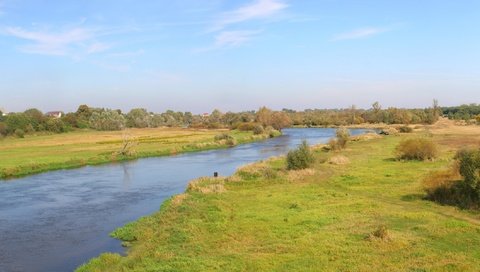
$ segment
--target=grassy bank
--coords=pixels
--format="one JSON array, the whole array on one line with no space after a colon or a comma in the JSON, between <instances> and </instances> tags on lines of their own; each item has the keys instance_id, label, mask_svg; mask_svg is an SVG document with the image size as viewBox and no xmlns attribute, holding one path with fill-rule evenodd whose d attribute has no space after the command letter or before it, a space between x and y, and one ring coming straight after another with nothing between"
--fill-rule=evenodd
<instances>
[{"instance_id":1,"label":"grassy bank","mask_svg":"<svg viewBox=\"0 0 480 272\"><path fill-rule=\"evenodd\" d=\"M134 148L136 152L134 156L124 156L115 154L121 149L123 141L123 132L102 132L89 130L60 134L36 136L29 136L22 139L10 137L0 140L0 178L16 177L31 174L52 170L72 168L88 165L93 165L117 161L127 160L145 157L161 156L180 153L228 147L223 141L215 141L214 136L227 131L223 130L202 130L171 128L160 128L156 129L130 129L129 134L138 143ZM266 135L254 135L250 132L233 131L229 132L238 144L266 138Z\"/></svg>"},{"instance_id":2,"label":"grassy bank","mask_svg":"<svg viewBox=\"0 0 480 272\"><path fill-rule=\"evenodd\" d=\"M426 134L441 146L441 157L433 162L404 162L393 159L395 146L410 134L353 142L342 153L315 151L317 161L312 169L286 172L284 159L276 158L242 168L233 177L214 179L206 178L193 181L186 192L167 201L157 213L143 218L113 232L113 236L126 241L130 245L127 256L105 253L81 267L76 271L310 271L478 271L480 267L480 215L476 212L464 211L423 200L422 180L432 171L448 166L455 151L461 146L480 144L479 128L449 129L440 127L431 127ZM329 158L340 155L349 158L341 164L329 164Z\"/></svg>"}]
</instances>

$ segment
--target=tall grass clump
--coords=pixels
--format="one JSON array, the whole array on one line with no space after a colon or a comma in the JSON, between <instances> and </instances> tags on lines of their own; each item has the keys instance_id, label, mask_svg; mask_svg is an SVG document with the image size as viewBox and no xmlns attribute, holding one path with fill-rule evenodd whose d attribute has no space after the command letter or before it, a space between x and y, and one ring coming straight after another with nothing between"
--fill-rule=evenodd
<instances>
[{"instance_id":1,"label":"tall grass clump","mask_svg":"<svg viewBox=\"0 0 480 272\"><path fill-rule=\"evenodd\" d=\"M297 149L289 151L287 155L286 162L287 160L287 169L290 170L296 170L305 169L311 166L314 162L314 157L312 152L306 140L303 140L301 144L299 145Z\"/></svg>"},{"instance_id":2,"label":"tall grass clump","mask_svg":"<svg viewBox=\"0 0 480 272\"><path fill-rule=\"evenodd\" d=\"M421 160L419 161L431 160L437 157L438 153L438 149L436 145L432 140L425 138L413 138L411 139L407 139L400 142L396 149L397 158L405 160Z\"/></svg>"},{"instance_id":3,"label":"tall grass clump","mask_svg":"<svg viewBox=\"0 0 480 272\"><path fill-rule=\"evenodd\" d=\"M220 133L222 134L215 135L214 140L222 144L225 144L229 146L233 146L237 144L237 142L235 138L231 135L227 133Z\"/></svg>"},{"instance_id":4,"label":"tall grass clump","mask_svg":"<svg viewBox=\"0 0 480 272\"><path fill-rule=\"evenodd\" d=\"M343 127L336 130L336 137L332 139L329 141L329 145L331 150L340 150L345 148L347 144L350 139L350 134L349 130Z\"/></svg>"}]
</instances>

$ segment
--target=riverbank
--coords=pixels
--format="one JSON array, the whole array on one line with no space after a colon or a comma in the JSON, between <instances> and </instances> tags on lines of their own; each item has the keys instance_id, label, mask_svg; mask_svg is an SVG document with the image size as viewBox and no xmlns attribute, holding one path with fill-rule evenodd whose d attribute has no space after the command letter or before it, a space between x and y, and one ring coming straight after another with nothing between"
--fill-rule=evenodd
<instances>
[{"instance_id":1,"label":"riverbank","mask_svg":"<svg viewBox=\"0 0 480 272\"><path fill-rule=\"evenodd\" d=\"M150 128L146 129L132 129L127 132L131 142L135 142L134 154L126 156L117 153L123 148L125 134L120 131L113 131L105 132L86 130L62 134L32 136L20 139L11 137L0 140L0 179L17 177L54 170L74 168L91 165L122 161L148 157L165 156L174 154L230 147L232 145L225 141L215 140L215 136L224 133L228 133L234 138L233 143L240 144L269 138L267 135L255 135L251 132L237 131L169 128Z\"/></svg>"},{"instance_id":2,"label":"riverbank","mask_svg":"<svg viewBox=\"0 0 480 272\"><path fill-rule=\"evenodd\" d=\"M117 254L105 253L79 268L78 271L287 271L310 271L314 270L343 271L477 271L480 266L480 249L474 245L480 243L480 215L476 212L464 211L423 200L422 180L432 171L449 166L455 150L466 145L479 146L480 134L477 127L465 128L450 127L440 124L417 133L431 138L440 146L441 157L433 162L401 162L393 159L395 146L403 139L414 135L404 134L350 143L347 149L338 153L315 149L316 163L311 169L286 172L284 158L276 158L243 167L234 176L223 178L204 178L192 181L186 192L167 201L157 213L126 225L111 234L115 237L128 242L128 254L124 257ZM342 164L331 158L338 156L347 158ZM376 238L379 232L385 234L383 238Z\"/></svg>"}]
</instances>

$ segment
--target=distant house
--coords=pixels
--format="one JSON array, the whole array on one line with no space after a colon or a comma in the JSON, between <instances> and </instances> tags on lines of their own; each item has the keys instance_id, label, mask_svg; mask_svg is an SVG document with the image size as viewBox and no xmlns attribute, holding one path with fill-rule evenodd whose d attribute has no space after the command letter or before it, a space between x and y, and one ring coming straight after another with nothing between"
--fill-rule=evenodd
<instances>
[{"instance_id":1,"label":"distant house","mask_svg":"<svg viewBox=\"0 0 480 272\"><path fill-rule=\"evenodd\" d=\"M54 118L58 119L56 118L61 118L63 114L63 112L59 111L50 111L52 112L47 112L45 115L48 117Z\"/></svg>"},{"instance_id":2,"label":"distant house","mask_svg":"<svg viewBox=\"0 0 480 272\"><path fill-rule=\"evenodd\" d=\"M209 117L209 113L204 113L203 112L202 117L207 118Z\"/></svg>"}]
</instances>

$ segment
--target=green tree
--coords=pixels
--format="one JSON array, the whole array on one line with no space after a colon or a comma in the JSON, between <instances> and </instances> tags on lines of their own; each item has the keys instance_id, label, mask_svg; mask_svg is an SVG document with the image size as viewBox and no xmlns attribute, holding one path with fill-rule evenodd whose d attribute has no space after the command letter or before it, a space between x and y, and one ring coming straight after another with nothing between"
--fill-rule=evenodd
<instances>
[{"instance_id":1,"label":"green tree","mask_svg":"<svg viewBox=\"0 0 480 272\"><path fill-rule=\"evenodd\" d=\"M127 125L128 127L143 128L149 127L151 124L151 117L147 110L143 108L135 108L137 109L133 109L126 115Z\"/></svg>"},{"instance_id":2,"label":"green tree","mask_svg":"<svg viewBox=\"0 0 480 272\"><path fill-rule=\"evenodd\" d=\"M120 130L124 128L125 126L125 120L124 116L120 114L116 111L110 110L104 110L106 111L98 112L93 112L90 118L90 124L92 128L99 130Z\"/></svg>"}]
</instances>

